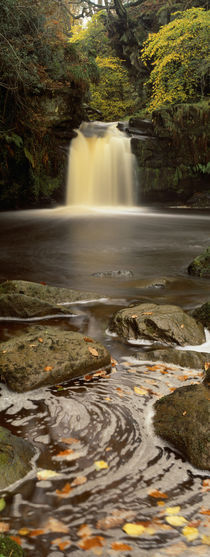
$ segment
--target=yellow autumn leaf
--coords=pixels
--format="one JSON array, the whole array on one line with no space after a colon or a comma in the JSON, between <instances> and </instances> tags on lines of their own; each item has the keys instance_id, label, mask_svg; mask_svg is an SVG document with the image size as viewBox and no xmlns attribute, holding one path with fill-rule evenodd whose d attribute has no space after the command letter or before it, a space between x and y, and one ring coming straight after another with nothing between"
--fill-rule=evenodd
<instances>
[{"instance_id":1,"label":"yellow autumn leaf","mask_svg":"<svg viewBox=\"0 0 210 557\"><path fill-rule=\"evenodd\" d=\"M91 354L92 355L96 357L98 357L98 355L99 355L97 350L89 346L88 345L88 349Z\"/></svg>"},{"instance_id":2,"label":"yellow autumn leaf","mask_svg":"<svg viewBox=\"0 0 210 557\"><path fill-rule=\"evenodd\" d=\"M180 510L180 506L176 506L172 507L167 507L165 510L165 514L168 515L177 515L177 512L178 514Z\"/></svg>"},{"instance_id":3,"label":"yellow autumn leaf","mask_svg":"<svg viewBox=\"0 0 210 557\"><path fill-rule=\"evenodd\" d=\"M210 545L210 535L203 534L201 540L202 538L202 543L206 545Z\"/></svg>"},{"instance_id":4,"label":"yellow autumn leaf","mask_svg":"<svg viewBox=\"0 0 210 557\"><path fill-rule=\"evenodd\" d=\"M148 394L148 391L140 387L134 386L134 392L138 395L144 395Z\"/></svg>"},{"instance_id":5,"label":"yellow autumn leaf","mask_svg":"<svg viewBox=\"0 0 210 557\"><path fill-rule=\"evenodd\" d=\"M52 470L48 469L42 469L44 470L40 470L37 472L37 476L38 480L46 480L54 476L54 477L59 475L58 473Z\"/></svg>"},{"instance_id":6,"label":"yellow autumn leaf","mask_svg":"<svg viewBox=\"0 0 210 557\"><path fill-rule=\"evenodd\" d=\"M122 528L129 536L136 537L140 536L145 530L145 528L143 525L134 523L126 523Z\"/></svg>"},{"instance_id":7,"label":"yellow autumn leaf","mask_svg":"<svg viewBox=\"0 0 210 557\"><path fill-rule=\"evenodd\" d=\"M199 535L199 532L197 528L188 526L185 526L182 531L183 535L187 538L188 541L192 541L196 539Z\"/></svg>"},{"instance_id":8,"label":"yellow autumn leaf","mask_svg":"<svg viewBox=\"0 0 210 557\"><path fill-rule=\"evenodd\" d=\"M107 462L103 460L99 460L101 461L95 461L94 464L97 471L101 470L102 469L107 469L109 467Z\"/></svg>"},{"instance_id":9,"label":"yellow autumn leaf","mask_svg":"<svg viewBox=\"0 0 210 557\"><path fill-rule=\"evenodd\" d=\"M187 520L182 516L177 515L174 515L170 516L166 516L166 521L172 526L181 526L185 524L187 524Z\"/></svg>"}]
</instances>

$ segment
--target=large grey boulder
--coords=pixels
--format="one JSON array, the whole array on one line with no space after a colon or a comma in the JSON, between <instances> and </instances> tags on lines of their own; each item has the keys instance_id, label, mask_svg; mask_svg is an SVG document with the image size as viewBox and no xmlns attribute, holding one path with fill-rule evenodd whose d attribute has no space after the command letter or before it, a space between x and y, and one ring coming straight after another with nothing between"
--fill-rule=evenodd
<instances>
[{"instance_id":1,"label":"large grey boulder","mask_svg":"<svg viewBox=\"0 0 210 557\"><path fill-rule=\"evenodd\" d=\"M31 469L31 460L35 452L34 448L29 442L14 435L10 433L10 431L5 428L0 426L0 489L2 490L6 488L10 485L24 477Z\"/></svg>"},{"instance_id":2,"label":"large grey boulder","mask_svg":"<svg viewBox=\"0 0 210 557\"><path fill-rule=\"evenodd\" d=\"M99 295L88 292L82 292L70 289L54 287L43 284L19 280L15 280L11 281L7 281L0 284L0 317L9 317L24 318L43 317L49 315L63 315L71 313L69 305L78 301L99 298Z\"/></svg>"},{"instance_id":3,"label":"large grey boulder","mask_svg":"<svg viewBox=\"0 0 210 557\"><path fill-rule=\"evenodd\" d=\"M142 361L157 362L161 362L168 363L188 368L201 370L205 368L205 364L209 361L210 357L209 353L198 352L194 351L182 350L178 350L174 348L163 348L159 349L145 351L139 351L133 355L134 357Z\"/></svg>"},{"instance_id":4,"label":"large grey boulder","mask_svg":"<svg viewBox=\"0 0 210 557\"><path fill-rule=\"evenodd\" d=\"M23 392L29 390L34 389L43 385L52 385L75 378L105 367L110 367L110 355L106 348L101 344L77 332L60 330L59 328L47 327L31 326L30 330L5 342L1 343L0 360L0 375L2 380L13 390L17 392Z\"/></svg>"},{"instance_id":5,"label":"large grey boulder","mask_svg":"<svg viewBox=\"0 0 210 557\"><path fill-rule=\"evenodd\" d=\"M198 345L205 342L205 333L202 324L196 322L194 318L177 306L171 305L159 305L151 303L143 303L138 305L122 309L114 314L111 320L110 326L110 330L117 333L117 335L127 340L150 339L148 340L162 342L171 345L178 345L182 346L189 345Z\"/></svg>"},{"instance_id":6,"label":"large grey boulder","mask_svg":"<svg viewBox=\"0 0 210 557\"><path fill-rule=\"evenodd\" d=\"M170 443L184 455L191 464L200 469L206 470L210 470L210 450L209 427L209 388L204 384L199 385L195 384L179 388L172 393L162 398L155 403L155 407L154 423L155 433Z\"/></svg>"}]
</instances>

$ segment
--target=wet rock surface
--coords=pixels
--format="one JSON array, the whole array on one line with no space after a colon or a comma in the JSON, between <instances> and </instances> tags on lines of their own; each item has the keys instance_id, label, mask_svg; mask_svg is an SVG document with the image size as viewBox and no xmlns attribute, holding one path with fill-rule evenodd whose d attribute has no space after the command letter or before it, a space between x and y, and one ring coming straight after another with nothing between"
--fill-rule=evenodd
<instances>
[{"instance_id":1,"label":"wet rock surface","mask_svg":"<svg viewBox=\"0 0 210 557\"><path fill-rule=\"evenodd\" d=\"M110 355L106 348L98 342L86 337L79 333L70 331L63 331L55 327L47 327L31 326L28 332L26 332L5 342L1 343L0 360L0 372L2 380L13 390L17 392L22 392L37 388L43 385L52 385L78 377L105 367L110 366Z\"/></svg>"},{"instance_id":2,"label":"wet rock surface","mask_svg":"<svg viewBox=\"0 0 210 557\"><path fill-rule=\"evenodd\" d=\"M154 341L158 341L166 343L170 345L178 345L182 346L189 345L198 345L205 342L205 333L202 324L196 322L194 318L189 315L177 306L171 305L159 305L151 303L145 303L123 309L115 313L110 323L110 330L126 340L148 339Z\"/></svg>"},{"instance_id":3,"label":"wet rock surface","mask_svg":"<svg viewBox=\"0 0 210 557\"><path fill-rule=\"evenodd\" d=\"M176 389L173 393L162 398L155 403L154 427L156 434L170 443L184 455L188 459L191 464L200 469L206 470L210 470L210 453L209 430L209 388L204 384L199 385L195 384Z\"/></svg>"},{"instance_id":4,"label":"wet rock surface","mask_svg":"<svg viewBox=\"0 0 210 557\"><path fill-rule=\"evenodd\" d=\"M10 431L5 428L0 426L0 489L4 489L15 482L19 480L23 477L29 472L31 468L31 464L30 462L35 452L34 448L32 446L29 442L14 435L10 433ZM1 537L0 539L0 550L1 548Z\"/></svg>"},{"instance_id":5,"label":"wet rock surface","mask_svg":"<svg viewBox=\"0 0 210 557\"><path fill-rule=\"evenodd\" d=\"M189 274L203 278L210 278L210 248L207 248L203 253L198 256L192 261L188 267L188 272Z\"/></svg>"},{"instance_id":6,"label":"wet rock surface","mask_svg":"<svg viewBox=\"0 0 210 557\"><path fill-rule=\"evenodd\" d=\"M209 361L210 357L209 353L197 352L193 351L177 350L172 348L164 349L159 349L146 351L140 351L135 353L134 357L141 361L160 362L168 363L180 366L199 370L204 369L206 363Z\"/></svg>"},{"instance_id":7,"label":"wet rock surface","mask_svg":"<svg viewBox=\"0 0 210 557\"><path fill-rule=\"evenodd\" d=\"M210 302L207 302L201 306L197 308L192 312L192 316L197 320L203 324L203 326L208 328L209 330L210 328Z\"/></svg>"}]
</instances>

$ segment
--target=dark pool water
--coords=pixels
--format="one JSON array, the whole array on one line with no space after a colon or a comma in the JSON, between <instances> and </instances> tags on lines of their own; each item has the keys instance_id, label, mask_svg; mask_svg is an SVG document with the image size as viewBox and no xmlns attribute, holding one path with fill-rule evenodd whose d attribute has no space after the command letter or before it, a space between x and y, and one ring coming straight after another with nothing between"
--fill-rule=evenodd
<instances>
[{"instance_id":1,"label":"dark pool water","mask_svg":"<svg viewBox=\"0 0 210 557\"><path fill-rule=\"evenodd\" d=\"M46 327L60 326L64 330L74 329L94 337L107 346L114 360L111 374L78 379L72 382L23 394L12 393L2 384L0 392L0 423L15 433L33 442L37 450L37 457L30 475L4 493L6 506L0 515L0 524L8 525L9 533L18 538L27 557L94 556L121 556L147 557L209 555L207 515L205 511L209 509L209 475L192 467L184 458L154 434L152 421L154 402L160 397L171 392L176 387L202 381L202 373L163 365L156 366L138 362L134 357L139 347L123 343L107 334L109 318L116 309L130 303L147 300L159 303L175 303L189 309L204 302L208 298L209 281L189 277L187 273L187 264L209 244L209 214L172 210L168 213L148 209L106 214L102 211L79 214L61 208L52 210L5 213L0 214L0 280L22 279L89 291L101 296L101 300L75 305L77 317L44 321ZM5 339L29 327L30 323L2 322L0 324L0 338ZM137 524L143 528L137 537L131 536L122 529L126 523ZM131 276L112 277L94 276L94 274L117 270L130 271ZM171 525L170 516L178 516L186 519L187 523ZM38 475L44 470L51 470L58 474L48 478ZM186 537L185 525L193 530L194 540Z\"/></svg>"}]
</instances>

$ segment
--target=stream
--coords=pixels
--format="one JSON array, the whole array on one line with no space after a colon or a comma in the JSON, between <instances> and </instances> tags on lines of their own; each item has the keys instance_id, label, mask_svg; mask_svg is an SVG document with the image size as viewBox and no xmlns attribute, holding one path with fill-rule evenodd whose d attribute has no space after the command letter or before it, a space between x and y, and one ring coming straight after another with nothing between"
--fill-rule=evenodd
<instances>
[{"instance_id":1,"label":"stream","mask_svg":"<svg viewBox=\"0 0 210 557\"><path fill-rule=\"evenodd\" d=\"M4 492L6 506L0 516L0 523L8 524L9 532L22 546L25 557L97 556L108 557L151 557L209 555L208 519L210 478L208 473L195 468L180 454L154 434L152 419L154 401L178 387L202 381L202 372L162 364L156 365L148 363L145 349L145 364L134 358L139 346L123 342L108 333L109 320L114 311L132 303L149 302L176 304L188 310L207 301L209 294L209 281L187 275L187 267L194 257L203 251L209 244L209 213L179 209L157 210L149 208L112 211L101 209L84 212L61 207L55 209L9 212L0 214L0 281L18 279L46 283L50 285L93 292L93 300L72 305L75 316L42 320L46 327L60 326L63 330L75 330L101 341L111 353L113 366L110 374L103 372L51 387L47 387L21 394L11 392L2 383L0 387L0 424L34 443L37 452L32 471L22 480ZM0 321L0 340L5 340L31 326L29 322ZM186 535L181 524L171 525L169 517L175 515L185 517L187 526L197 531L193 539ZM139 536L129 535L123 528L126 523L141 525ZM55 472L52 476L46 475L46 470Z\"/></svg>"}]
</instances>

